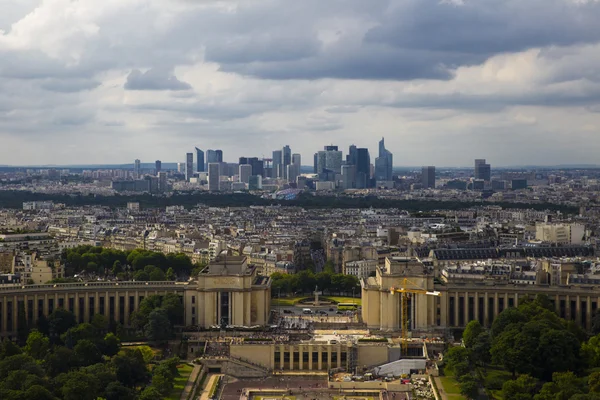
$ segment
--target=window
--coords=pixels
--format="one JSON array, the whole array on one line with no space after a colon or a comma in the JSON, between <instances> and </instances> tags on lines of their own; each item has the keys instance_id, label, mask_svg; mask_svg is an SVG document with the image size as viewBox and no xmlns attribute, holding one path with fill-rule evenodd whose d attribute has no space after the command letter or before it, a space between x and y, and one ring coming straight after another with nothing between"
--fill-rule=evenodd
<instances>
[{"instance_id":1,"label":"window","mask_svg":"<svg viewBox=\"0 0 600 400\"><path fill-rule=\"evenodd\" d=\"M194 304L195 304L195 296L192 296L191 299L191 303Z\"/></svg>"}]
</instances>

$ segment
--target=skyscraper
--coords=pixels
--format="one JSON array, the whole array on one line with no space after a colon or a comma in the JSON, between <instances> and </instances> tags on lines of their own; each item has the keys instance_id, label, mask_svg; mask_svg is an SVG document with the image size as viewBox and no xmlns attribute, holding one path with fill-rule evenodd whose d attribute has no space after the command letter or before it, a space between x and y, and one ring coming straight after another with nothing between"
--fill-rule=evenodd
<instances>
[{"instance_id":1,"label":"skyscraper","mask_svg":"<svg viewBox=\"0 0 600 400\"><path fill-rule=\"evenodd\" d=\"M134 172L135 178L139 178L141 174L141 161L138 159L137 158L134 162Z\"/></svg>"},{"instance_id":2,"label":"skyscraper","mask_svg":"<svg viewBox=\"0 0 600 400\"><path fill-rule=\"evenodd\" d=\"M475 159L474 172L474 180L483 180L486 182L491 182L491 168L490 164L487 164L485 159Z\"/></svg>"},{"instance_id":3,"label":"skyscraper","mask_svg":"<svg viewBox=\"0 0 600 400\"><path fill-rule=\"evenodd\" d=\"M283 177L282 164L283 166L282 151L283 150L274 150L272 156L273 162L272 166L273 170L272 177L274 178L278 178Z\"/></svg>"},{"instance_id":4,"label":"skyscraper","mask_svg":"<svg viewBox=\"0 0 600 400\"><path fill-rule=\"evenodd\" d=\"M287 179L288 178L287 173L287 166L291 164L291 150L289 146L290 145L285 145L282 150L283 178Z\"/></svg>"},{"instance_id":5,"label":"skyscraper","mask_svg":"<svg viewBox=\"0 0 600 400\"><path fill-rule=\"evenodd\" d=\"M241 164L243 165L239 165L239 182L240 182L248 184L250 176L252 176L252 166L248 164Z\"/></svg>"},{"instance_id":6,"label":"skyscraper","mask_svg":"<svg viewBox=\"0 0 600 400\"><path fill-rule=\"evenodd\" d=\"M220 191L220 171L221 163L208 163L208 187L209 191Z\"/></svg>"},{"instance_id":7,"label":"skyscraper","mask_svg":"<svg viewBox=\"0 0 600 400\"><path fill-rule=\"evenodd\" d=\"M301 166L301 154L295 153L293 154L292 155L292 164L294 164L300 166Z\"/></svg>"},{"instance_id":8,"label":"skyscraper","mask_svg":"<svg viewBox=\"0 0 600 400\"><path fill-rule=\"evenodd\" d=\"M423 188L435 188L435 166L423 166L422 169L422 184Z\"/></svg>"},{"instance_id":9,"label":"skyscraper","mask_svg":"<svg viewBox=\"0 0 600 400\"><path fill-rule=\"evenodd\" d=\"M369 152L367 148L358 148L356 151L357 156L356 171L356 188L364 189L369 187L370 179L371 175L370 170L370 157Z\"/></svg>"},{"instance_id":10,"label":"skyscraper","mask_svg":"<svg viewBox=\"0 0 600 400\"><path fill-rule=\"evenodd\" d=\"M385 148L384 138L383 137L379 143L379 155L375 161L375 176L376 180L381 181L391 181L393 173L393 157L392 153Z\"/></svg>"},{"instance_id":11,"label":"skyscraper","mask_svg":"<svg viewBox=\"0 0 600 400\"><path fill-rule=\"evenodd\" d=\"M216 162L222 163L223 161L223 151L221 150L215 150L215 152L217 160Z\"/></svg>"},{"instance_id":12,"label":"skyscraper","mask_svg":"<svg viewBox=\"0 0 600 400\"><path fill-rule=\"evenodd\" d=\"M193 153L186 153L186 158L185 177L188 183L193 176Z\"/></svg>"},{"instance_id":13,"label":"skyscraper","mask_svg":"<svg viewBox=\"0 0 600 400\"><path fill-rule=\"evenodd\" d=\"M355 187L356 181L356 165L345 164L341 166L342 184L342 189L350 189Z\"/></svg>"},{"instance_id":14,"label":"skyscraper","mask_svg":"<svg viewBox=\"0 0 600 400\"><path fill-rule=\"evenodd\" d=\"M161 192L163 192L167 190L167 173L165 172L159 172L158 175L158 190Z\"/></svg>"},{"instance_id":15,"label":"skyscraper","mask_svg":"<svg viewBox=\"0 0 600 400\"><path fill-rule=\"evenodd\" d=\"M301 165L292 163L286 167L286 172L287 180L290 182L296 182L296 178L300 175L300 166Z\"/></svg>"},{"instance_id":16,"label":"skyscraper","mask_svg":"<svg viewBox=\"0 0 600 400\"><path fill-rule=\"evenodd\" d=\"M196 147L195 146L196 156L197 167L196 170L198 172L204 172L205 170L205 161L204 152L200 149Z\"/></svg>"},{"instance_id":17,"label":"skyscraper","mask_svg":"<svg viewBox=\"0 0 600 400\"><path fill-rule=\"evenodd\" d=\"M334 173L341 174L342 158L342 152L337 150L331 150L326 152L326 168L334 172ZM337 148L337 146L330 146Z\"/></svg>"},{"instance_id":18,"label":"skyscraper","mask_svg":"<svg viewBox=\"0 0 600 400\"><path fill-rule=\"evenodd\" d=\"M155 173L158 177L158 175L161 171L162 167L162 164L160 160L156 160L155 163Z\"/></svg>"},{"instance_id":19,"label":"skyscraper","mask_svg":"<svg viewBox=\"0 0 600 400\"><path fill-rule=\"evenodd\" d=\"M319 173L318 166L318 153L314 153L313 168L313 172L314 174L318 174Z\"/></svg>"},{"instance_id":20,"label":"skyscraper","mask_svg":"<svg viewBox=\"0 0 600 400\"><path fill-rule=\"evenodd\" d=\"M346 158L346 163L350 165L356 165L357 163L357 147L354 145L350 145L349 148L349 152Z\"/></svg>"}]
</instances>

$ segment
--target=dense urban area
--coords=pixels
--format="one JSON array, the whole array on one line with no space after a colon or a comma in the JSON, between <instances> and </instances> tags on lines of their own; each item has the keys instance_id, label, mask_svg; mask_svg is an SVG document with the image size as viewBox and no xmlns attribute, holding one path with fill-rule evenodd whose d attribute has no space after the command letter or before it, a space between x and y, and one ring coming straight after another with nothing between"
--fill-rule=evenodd
<instances>
[{"instance_id":1,"label":"dense urban area","mask_svg":"<svg viewBox=\"0 0 600 400\"><path fill-rule=\"evenodd\" d=\"M600 170L592 168L493 168L484 160L475 160L473 168L392 168L393 158L381 139L377 159L372 165L368 150L351 146L345 159L335 145L314 154L314 167L306 168L288 146L273 152L273 158L241 157L238 163L226 163L220 150L188 152L185 162L83 167L40 168L0 167L0 398L10 400L56 399L89 400L103 399L302 400L503 399L507 400L600 399L600 187Z\"/></svg>"}]
</instances>

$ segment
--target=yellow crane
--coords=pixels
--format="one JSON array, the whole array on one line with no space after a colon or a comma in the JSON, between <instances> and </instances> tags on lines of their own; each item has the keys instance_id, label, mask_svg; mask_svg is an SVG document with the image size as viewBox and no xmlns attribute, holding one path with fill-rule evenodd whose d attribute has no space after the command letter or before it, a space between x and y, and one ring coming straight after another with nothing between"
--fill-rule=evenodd
<instances>
[{"instance_id":1,"label":"yellow crane","mask_svg":"<svg viewBox=\"0 0 600 400\"><path fill-rule=\"evenodd\" d=\"M429 291L421 288L416 284L405 277L402 282L402 287L398 288L393 287L389 289L392 296L396 293L401 293L401 308L402 312L401 329L401 347L403 356L407 354L408 346L408 334L409 330L408 323L409 319L408 300L410 295L420 294L434 296L439 296L442 294L437 291Z\"/></svg>"}]
</instances>

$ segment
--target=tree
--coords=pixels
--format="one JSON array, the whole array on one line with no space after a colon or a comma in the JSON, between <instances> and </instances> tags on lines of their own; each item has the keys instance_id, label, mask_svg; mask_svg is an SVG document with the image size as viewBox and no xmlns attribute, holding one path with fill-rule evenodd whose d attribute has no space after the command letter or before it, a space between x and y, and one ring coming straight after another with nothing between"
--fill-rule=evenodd
<instances>
[{"instance_id":1,"label":"tree","mask_svg":"<svg viewBox=\"0 0 600 400\"><path fill-rule=\"evenodd\" d=\"M105 392L106 400L127 400L135 398L135 392L131 389L123 385L119 382L110 382L106 387Z\"/></svg>"},{"instance_id":2,"label":"tree","mask_svg":"<svg viewBox=\"0 0 600 400\"><path fill-rule=\"evenodd\" d=\"M173 268L169 267L166 272L165 276L166 280L171 281L172 281L176 280L176 276L174 271Z\"/></svg>"},{"instance_id":3,"label":"tree","mask_svg":"<svg viewBox=\"0 0 600 400\"><path fill-rule=\"evenodd\" d=\"M21 350L15 343L8 339L4 339L1 344L0 349L0 360L4 360L6 358L16 355L20 354L23 352Z\"/></svg>"},{"instance_id":4,"label":"tree","mask_svg":"<svg viewBox=\"0 0 600 400\"><path fill-rule=\"evenodd\" d=\"M78 365L76 361L72 350L63 346L55 346L52 352L48 354L44 360L45 369L50 377L54 377L67 372L71 369Z\"/></svg>"},{"instance_id":5,"label":"tree","mask_svg":"<svg viewBox=\"0 0 600 400\"><path fill-rule=\"evenodd\" d=\"M444 358L445 366L450 369L454 369L455 366L461 363L468 363L469 359L469 350L461 346L454 346L449 349L446 354Z\"/></svg>"},{"instance_id":6,"label":"tree","mask_svg":"<svg viewBox=\"0 0 600 400\"><path fill-rule=\"evenodd\" d=\"M96 400L98 396L100 389L99 381L92 375L79 371L73 371L57 377L57 381L62 382L61 392L63 396L64 400Z\"/></svg>"},{"instance_id":7,"label":"tree","mask_svg":"<svg viewBox=\"0 0 600 400\"><path fill-rule=\"evenodd\" d=\"M527 320L526 316L523 313L519 308L515 308L511 307L502 311L494 320L490 331L492 338L495 338L505 331L508 326L513 324L518 325L524 324Z\"/></svg>"},{"instance_id":8,"label":"tree","mask_svg":"<svg viewBox=\"0 0 600 400\"><path fill-rule=\"evenodd\" d=\"M580 381L573 372L557 372L552 375L552 381L544 384L539 393L534 396L535 400L553 400L557 399L562 400L567 400L578 394L583 393L583 386Z\"/></svg>"},{"instance_id":9,"label":"tree","mask_svg":"<svg viewBox=\"0 0 600 400\"><path fill-rule=\"evenodd\" d=\"M63 308L58 308L50 314L48 319L49 335L51 341L59 339L62 334L67 332L71 328L77 325L75 316L72 312L68 311Z\"/></svg>"},{"instance_id":10,"label":"tree","mask_svg":"<svg viewBox=\"0 0 600 400\"><path fill-rule=\"evenodd\" d=\"M181 298L177 294L169 293L163 297L161 304L161 308L165 309L167 313L170 322L174 325L179 324L183 322L184 310L183 304Z\"/></svg>"},{"instance_id":11,"label":"tree","mask_svg":"<svg viewBox=\"0 0 600 400\"><path fill-rule=\"evenodd\" d=\"M163 399L163 395L156 388L152 386L147 386L144 390L140 395L138 399L139 400L161 400Z\"/></svg>"},{"instance_id":12,"label":"tree","mask_svg":"<svg viewBox=\"0 0 600 400\"><path fill-rule=\"evenodd\" d=\"M103 346L103 354L107 355L107 356L111 357L117 354L119 350L120 346L120 341L118 337L114 334L113 333L109 333L104 337Z\"/></svg>"},{"instance_id":13,"label":"tree","mask_svg":"<svg viewBox=\"0 0 600 400\"><path fill-rule=\"evenodd\" d=\"M136 350L124 349L113 358L111 362L115 370L117 380L125 386L134 388L140 384L147 382L149 376L143 356L141 351Z\"/></svg>"},{"instance_id":14,"label":"tree","mask_svg":"<svg viewBox=\"0 0 600 400\"><path fill-rule=\"evenodd\" d=\"M91 324L97 331L102 333L107 331L109 327L109 323L108 318L101 314L95 314L92 318Z\"/></svg>"},{"instance_id":15,"label":"tree","mask_svg":"<svg viewBox=\"0 0 600 400\"><path fill-rule=\"evenodd\" d=\"M166 277L165 278L165 274L163 271L156 267L155 267L150 271L148 276L150 281L165 281Z\"/></svg>"},{"instance_id":16,"label":"tree","mask_svg":"<svg viewBox=\"0 0 600 400\"><path fill-rule=\"evenodd\" d=\"M98 340L99 336L98 330L91 324L86 322L78 325L69 329L66 333L61 336L61 340L64 342L67 347L72 348L81 340L89 340L95 342Z\"/></svg>"},{"instance_id":17,"label":"tree","mask_svg":"<svg viewBox=\"0 0 600 400\"><path fill-rule=\"evenodd\" d=\"M467 325L463 333L463 341L466 348L471 349L473 346L477 337L484 332L484 328L481 325L478 320L471 320Z\"/></svg>"},{"instance_id":18,"label":"tree","mask_svg":"<svg viewBox=\"0 0 600 400\"><path fill-rule=\"evenodd\" d=\"M505 400L533 400L534 396L537 392L537 383L536 379L526 374L524 374L519 376L516 380L510 380L505 382L502 387L503 396Z\"/></svg>"},{"instance_id":19,"label":"tree","mask_svg":"<svg viewBox=\"0 0 600 400\"><path fill-rule=\"evenodd\" d=\"M600 334L600 309L597 309L594 313L594 314L591 320L591 327L592 333L596 334L594 335Z\"/></svg>"},{"instance_id":20,"label":"tree","mask_svg":"<svg viewBox=\"0 0 600 400\"><path fill-rule=\"evenodd\" d=\"M479 385L473 376L469 374L464 377L459 384L459 388L461 395L469 399L473 399L477 398Z\"/></svg>"},{"instance_id":21,"label":"tree","mask_svg":"<svg viewBox=\"0 0 600 400\"><path fill-rule=\"evenodd\" d=\"M83 339L85 340L80 340L74 348L74 354L80 366L87 366L98 363L102 360L102 355L95 344L93 342Z\"/></svg>"},{"instance_id":22,"label":"tree","mask_svg":"<svg viewBox=\"0 0 600 400\"><path fill-rule=\"evenodd\" d=\"M511 372L514 378L517 372L528 369L526 368L530 366L530 360L531 354L527 354L527 349L521 348L519 347L521 331L518 327L514 327L504 331L495 338L490 351L492 357L492 361L503 366L507 371Z\"/></svg>"},{"instance_id":23,"label":"tree","mask_svg":"<svg viewBox=\"0 0 600 400\"><path fill-rule=\"evenodd\" d=\"M152 381L152 386L156 388L162 395L166 395L172 390L173 386L173 376L163 370L159 370L153 372L151 383Z\"/></svg>"},{"instance_id":24,"label":"tree","mask_svg":"<svg viewBox=\"0 0 600 400\"><path fill-rule=\"evenodd\" d=\"M549 379L554 372L573 371L577 371L581 365L579 354L580 344L576 337L571 332L554 330L548 330L541 335L538 346L538 353L542 361L543 377Z\"/></svg>"},{"instance_id":25,"label":"tree","mask_svg":"<svg viewBox=\"0 0 600 400\"><path fill-rule=\"evenodd\" d=\"M488 331L484 331L476 337L471 349L471 358L474 363L485 366L485 364L491 363L491 338Z\"/></svg>"},{"instance_id":26,"label":"tree","mask_svg":"<svg viewBox=\"0 0 600 400\"><path fill-rule=\"evenodd\" d=\"M49 390L44 387L40 385L33 385L26 390L24 394L23 399L30 400L58 400Z\"/></svg>"},{"instance_id":27,"label":"tree","mask_svg":"<svg viewBox=\"0 0 600 400\"><path fill-rule=\"evenodd\" d=\"M36 328L45 335L49 335L49 325L48 320L44 314L41 314L36 322Z\"/></svg>"},{"instance_id":28,"label":"tree","mask_svg":"<svg viewBox=\"0 0 600 400\"><path fill-rule=\"evenodd\" d=\"M593 372L593 373L589 375L587 384L588 382L589 391L595 393L600 393L600 372Z\"/></svg>"},{"instance_id":29,"label":"tree","mask_svg":"<svg viewBox=\"0 0 600 400\"><path fill-rule=\"evenodd\" d=\"M25 343L30 331L26 316L24 302L19 302L18 308L17 323L17 335L18 341L21 346Z\"/></svg>"},{"instance_id":30,"label":"tree","mask_svg":"<svg viewBox=\"0 0 600 400\"><path fill-rule=\"evenodd\" d=\"M149 281L150 279L150 277L148 273L143 270L138 270L140 271L136 271L134 275L134 280L137 281Z\"/></svg>"},{"instance_id":31,"label":"tree","mask_svg":"<svg viewBox=\"0 0 600 400\"><path fill-rule=\"evenodd\" d=\"M123 272L121 261L117 260L113 263L113 265L111 271L114 276L117 276L118 274Z\"/></svg>"},{"instance_id":32,"label":"tree","mask_svg":"<svg viewBox=\"0 0 600 400\"><path fill-rule=\"evenodd\" d=\"M45 358L50 347L50 342L49 338L45 336L40 332L34 329L28 336L26 341L25 352L29 355L35 359L40 360Z\"/></svg>"},{"instance_id":33,"label":"tree","mask_svg":"<svg viewBox=\"0 0 600 400\"><path fill-rule=\"evenodd\" d=\"M145 335L150 341L155 342L164 342L171 338L172 334L172 327L168 317L168 314L166 310L161 308L157 308L151 312L148 318L148 322L144 328Z\"/></svg>"}]
</instances>

